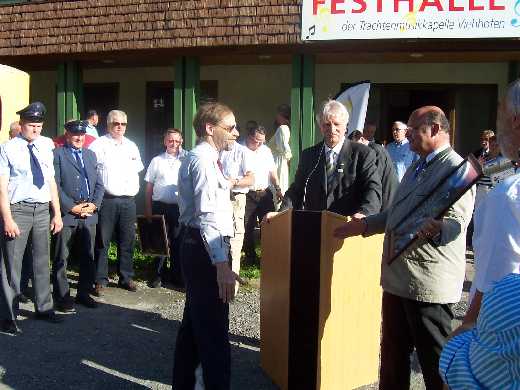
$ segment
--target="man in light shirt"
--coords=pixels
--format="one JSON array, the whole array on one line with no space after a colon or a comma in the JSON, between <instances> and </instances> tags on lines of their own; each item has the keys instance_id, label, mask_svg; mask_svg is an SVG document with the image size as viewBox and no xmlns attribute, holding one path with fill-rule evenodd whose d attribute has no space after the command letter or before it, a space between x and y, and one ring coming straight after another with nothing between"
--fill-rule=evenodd
<instances>
[{"instance_id":1,"label":"man in light shirt","mask_svg":"<svg viewBox=\"0 0 520 390\"><path fill-rule=\"evenodd\" d=\"M90 145L89 149L95 152L98 163L98 168L105 190L103 201L99 214L97 233L96 259L97 265L95 290L94 295L101 296L103 288L108 285L108 252L113 232L117 231L117 241L119 265L118 269L119 277L118 283L120 287L133 292L138 289L133 279L133 252L135 237L136 207L134 197L139 192L139 174L144 168L137 145L124 136L127 128L127 116L125 112L117 110L111 110L107 116L107 134L99 138Z\"/></svg>"},{"instance_id":2,"label":"man in light shirt","mask_svg":"<svg viewBox=\"0 0 520 390\"><path fill-rule=\"evenodd\" d=\"M20 288L20 276L22 265L22 260L28 241L32 241L32 260L36 318L53 323L60 322L64 319L54 313L49 274L49 230L54 234L60 232L63 226L57 188L54 176L52 142L49 138L40 136L46 111L42 102L35 102L16 113L20 115L21 133L0 147L0 211L4 235L2 241L2 256L0 260L0 331L12 334L20 332L16 322L18 311ZM49 214L49 204L52 211L52 219Z\"/></svg>"},{"instance_id":3,"label":"man in light shirt","mask_svg":"<svg viewBox=\"0 0 520 390\"><path fill-rule=\"evenodd\" d=\"M260 222L268 212L273 212L275 209L272 189L274 189L277 200L280 201L284 198L279 184L276 165L271 150L264 144L266 132L264 126L259 126L250 130L245 141L245 145L247 149L247 157L254 176L254 184L250 189L246 196L245 219L245 227L244 248L246 259L248 263L256 263L255 242L254 232L257 222L257 218Z\"/></svg>"},{"instance_id":4,"label":"man in light shirt","mask_svg":"<svg viewBox=\"0 0 520 390\"><path fill-rule=\"evenodd\" d=\"M232 270L239 275L240 269L240 262L245 230L244 221L246 202L246 195L249 191L249 187L254 185L254 176L247 154L248 153L245 146L235 142L231 150L225 150L220 153L220 159L224 176L232 182L231 196L233 211L233 218L234 236L230 238L230 248L232 263Z\"/></svg>"},{"instance_id":5,"label":"man in light shirt","mask_svg":"<svg viewBox=\"0 0 520 390\"><path fill-rule=\"evenodd\" d=\"M163 143L166 149L165 152L153 158L149 165L144 179L146 183L145 204L145 211L144 215L149 218L153 215L163 215L165 219L170 250L170 278L172 283L178 287L183 287L183 285L180 262L178 258L178 244L176 238L176 233L178 230L179 207L178 206L178 176L181 163L184 158L186 153L182 148L183 139L181 133L178 129L168 129L164 135ZM166 257L162 256L157 259L157 275L151 283L152 288L160 287L162 279L166 277Z\"/></svg>"},{"instance_id":6,"label":"man in light shirt","mask_svg":"<svg viewBox=\"0 0 520 390\"><path fill-rule=\"evenodd\" d=\"M235 118L231 110L225 105L218 103L207 103L199 108L193 123L198 139L197 145L188 155L182 163L179 175L179 192L180 222L183 227L181 242L181 262L186 285L186 299L182 323L177 336L173 374L173 389L193 389L195 385L202 385L195 379L195 372L202 373L204 389L230 389L230 383L229 304L235 293L235 284L239 277L229 268L229 239L233 234L232 207L230 197L232 182L224 177L218 158L220 151L230 149L238 136Z\"/></svg>"},{"instance_id":7,"label":"man in light shirt","mask_svg":"<svg viewBox=\"0 0 520 390\"><path fill-rule=\"evenodd\" d=\"M398 176L399 182L401 181L406 171L410 165L419 159L419 156L411 150L409 142L406 136L407 132L407 125L399 121L395 121L392 126L392 132L394 141L386 146L386 149L392 160Z\"/></svg>"},{"instance_id":8,"label":"man in light shirt","mask_svg":"<svg viewBox=\"0 0 520 390\"><path fill-rule=\"evenodd\" d=\"M89 125L87 129L87 134L92 137L97 138L100 136L96 127L98 125L99 117L97 111L93 110L88 110L86 117L87 122L88 121Z\"/></svg>"}]
</instances>

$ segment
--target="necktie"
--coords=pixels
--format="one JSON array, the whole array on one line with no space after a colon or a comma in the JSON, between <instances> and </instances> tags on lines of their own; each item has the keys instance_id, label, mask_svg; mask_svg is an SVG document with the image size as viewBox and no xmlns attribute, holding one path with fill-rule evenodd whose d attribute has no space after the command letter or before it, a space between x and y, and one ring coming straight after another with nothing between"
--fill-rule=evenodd
<instances>
[{"instance_id":1,"label":"necktie","mask_svg":"<svg viewBox=\"0 0 520 390\"><path fill-rule=\"evenodd\" d=\"M417 165L416 170L415 168L414 178L417 178L422 172L425 168L427 164L426 159L420 159L418 164Z\"/></svg>"},{"instance_id":2,"label":"necktie","mask_svg":"<svg viewBox=\"0 0 520 390\"><path fill-rule=\"evenodd\" d=\"M327 188L327 193L329 194L332 190L332 186L334 179L335 172L334 165L334 161L335 153L333 150L329 150L328 153L326 163Z\"/></svg>"},{"instance_id":3,"label":"necktie","mask_svg":"<svg viewBox=\"0 0 520 390\"><path fill-rule=\"evenodd\" d=\"M82 163L80 155L81 152L78 148L77 150L73 149L73 154L80 170L81 179L80 182L80 189L79 198L82 202L88 200L89 193L88 186L88 180L85 169L84 165Z\"/></svg>"},{"instance_id":4,"label":"necktie","mask_svg":"<svg viewBox=\"0 0 520 390\"><path fill-rule=\"evenodd\" d=\"M30 156L30 161L31 171L33 178L33 184L39 189L43 188L44 182L44 178L42 170L40 165L35 155L33 150L34 146L33 144L28 144L27 146L29 150Z\"/></svg>"}]
</instances>

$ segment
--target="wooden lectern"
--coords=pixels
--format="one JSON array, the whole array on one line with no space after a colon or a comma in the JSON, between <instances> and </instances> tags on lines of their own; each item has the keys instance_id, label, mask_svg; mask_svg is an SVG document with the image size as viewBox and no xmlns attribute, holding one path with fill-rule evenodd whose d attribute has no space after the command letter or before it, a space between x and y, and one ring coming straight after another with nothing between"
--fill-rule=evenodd
<instances>
[{"instance_id":1,"label":"wooden lectern","mask_svg":"<svg viewBox=\"0 0 520 390\"><path fill-rule=\"evenodd\" d=\"M261 327L261 367L282 390L337 390L353 389L378 381L381 311L380 268L383 236L379 235L368 238L356 237L340 240L333 237L333 230L346 221L345 217L329 212L287 210L281 213L262 226Z\"/></svg>"}]
</instances>

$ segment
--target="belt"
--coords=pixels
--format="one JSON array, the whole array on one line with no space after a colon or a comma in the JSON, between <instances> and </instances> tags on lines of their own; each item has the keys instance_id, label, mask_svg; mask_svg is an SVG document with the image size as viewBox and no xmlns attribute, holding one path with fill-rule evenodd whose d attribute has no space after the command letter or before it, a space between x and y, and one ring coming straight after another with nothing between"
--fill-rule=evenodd
<instances>
[{"instance_id":1,"label":"belt","mask_svg":"<svg viewBox=\"0 0 520 390\"><path fill-rule=\"evenodd\" d=\"M116 196L111 194L105 193L104 196L104 198L111 199L128 199L135 198L132 196L123 195L121 196Z\"/></svg>"},{"instance_id":2,"label":"belt","mask_svg":"<svg viewBox=\"0 0 520 390\"><path fill-rule=\"evenodd\" d=\"M268 192L269 191L270 193L270 189L268 188L265 189L255 190L252 191L255 192L257 194L264 194Z\"/></svg>"}]
</instances>

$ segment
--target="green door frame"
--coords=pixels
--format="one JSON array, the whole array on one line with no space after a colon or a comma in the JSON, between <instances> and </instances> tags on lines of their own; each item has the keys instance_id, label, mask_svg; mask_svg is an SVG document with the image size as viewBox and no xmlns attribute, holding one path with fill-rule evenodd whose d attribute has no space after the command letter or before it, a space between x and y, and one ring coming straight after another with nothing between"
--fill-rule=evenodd
<instances>
[{"instance_id":1,"label":"green door frame","mask_svg":"<svg viewBox=\"0 0 520 390\"><path fill-rule=\"evenodd\" d=\"M57 134L64 134L64 126L67 121L73 119L80 119L83 99L83 93L82 70L78 63L71 61L67 61L67 62L59 64L57 70L57 89L56 93L57 103Z\"/></svg>"},{"instance_id":2,"label":"green door frame","mask_svg":"<svg viewBox=\"0 0 520 390\"><path fill-rule=\"evenodd\" d=\"M197 110L200 94L200 64L198 58L194 57L179 57L175 63L175 75L173 97L174 122L173 126L181 130L183 135L185 149L190 149L194 147L196 143L196 136L192 122Z\"/></svg>"},{"instance_id":3,"label":"green door frame","mask_svg":"<svg viewBox=\"0 0 520 390\"><path fill-rule=\"evenodd\" d=\"M313 55L294 55L292 61L292 77L291 100L291 133L290 144L293 156L290 165L290 182L293 181L299 161L299 156L302 150L314 145L315 141L314 99L315 59Z\"/></svg>"}]
</instances>

